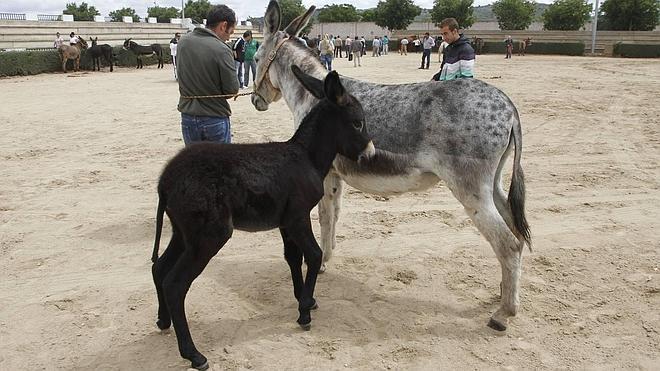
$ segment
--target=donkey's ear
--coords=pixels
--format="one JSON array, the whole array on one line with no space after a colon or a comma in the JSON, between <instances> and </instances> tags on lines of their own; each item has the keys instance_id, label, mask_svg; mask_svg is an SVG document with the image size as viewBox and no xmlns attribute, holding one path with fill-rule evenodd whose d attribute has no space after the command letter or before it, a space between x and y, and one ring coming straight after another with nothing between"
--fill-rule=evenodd
<instances>
[{"instance_id":1,"label":"donkey's ear","mask_svg":"<svg viewBox=\"0 0 660 371\"><path fill-rule=\"evenodd\" d=\"M281 12L280 7L278 2L274 0L271 0L267 8L264 18L265 34L272 34L276 33L279 29L281 24Z\"/></svg>"},{"instance_id":2,"label":"donkey's ear","mask_svg":"<svg viewBox=\"0 0 660 371\"><path fill-rule=\"evenodd\" d=\"M296 65L292 65L291 68L293 73L298 80L305 88L308 91L318 99L322 99L325 97L324 92L324 86L322 81L311 76L305 73Z\"/></svg>"},{"instance_id":3,"label":"donkey's ear","mask_svg":"<svg viewBox=\"0 0 660 371\"><path fill-rule=\"evenodd\" d=\"M332 71L326 76L324 84L324 88L325 96L330 100L341 106L347 105L348 99L347 94L345 89L341 83L339 76L336 71Z\"/></svg>"},{"instance_id":4,"label":"donkey's ear","mask_svg":"<svg viewBox=\"0 0 660 371\"><path fill-rule=\"evenodd\" d=\"M288 35L293 36L298 36L302 29L304 29L307 25L316 8L313 4L304 14L295 18L291 22L284 30Z\"/></svg>"}]
</instances>

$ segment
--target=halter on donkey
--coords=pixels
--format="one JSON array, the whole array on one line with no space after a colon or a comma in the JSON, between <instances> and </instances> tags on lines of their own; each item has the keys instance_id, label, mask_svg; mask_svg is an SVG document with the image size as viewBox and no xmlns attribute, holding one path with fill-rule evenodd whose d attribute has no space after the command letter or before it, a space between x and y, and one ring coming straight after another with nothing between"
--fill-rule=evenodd
<instances>
[{"instance_id":1,"label":"halter on donkey","mask_svg":"<svg viewBox=\"0 0 660 371\"><path fill-rule=\"evenodd\" d=\"M521 165L522 133L517 110L509 98L496 88L476 79L462 79L446 82L429 82L394 85L383 85L342 77L342 83L348 91L362 102L370 132L378 149L372 160L360 165L341 156L336 157L333 168L324 181L324 196L319 205L319 220L321 224L321 244L324 254L324 262L328 261L335 246L335 226L340 208L343 181L367 193L397 194L428 189L443 179L478 229L491 245L501 265L502 272L500 308L491 316L489 326L499 330L506 330L509 317L516 315L519 305L519 290L523 246L531 243L529 227L524 213L525 192L523 171ZM270 1L265 16L264 40L255 57L258 73L252 103L260 111L267 110L270 103L283 97L293 114L297 126L319 99L309 95L291 72L289 66L296 65L320 82L327 73L313 53L295 40L312 15L314 7L292 21L283 31L279 31L281 14L277 1ZM507 158L514 151L512 182L507 196L501 185L501 174Z\"/></svg>"}]
</instances>

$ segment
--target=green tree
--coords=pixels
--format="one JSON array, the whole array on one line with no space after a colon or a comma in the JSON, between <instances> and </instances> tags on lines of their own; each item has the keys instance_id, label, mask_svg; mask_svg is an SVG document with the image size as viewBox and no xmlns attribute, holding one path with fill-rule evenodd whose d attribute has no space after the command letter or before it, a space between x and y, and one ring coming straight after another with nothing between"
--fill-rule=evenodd
<instances>
[{"instance_id":1,"label":"green tree","mask_svg":"<svg viewBox=\"0 0 660 371\"><path fill-rule=\"evenodd\" d=\"M110 12L109 15L110 17L112 22L120 22L122 21L124 16L128 16L132 17L134 23L135 22L139 22L140 18L136 13L135 9L126 7Z\"/></svg>"},{"instance_id":2,"label":"green tree","mask_svg":"<svg viewBox=\"0 0 660 371\"><path fill-rule=\"evenodd\" d=\"M360 15L360 21L365 22L375 22L376 18L376 9L374 8L370 8L372 9L367 9L362 11L359 15Z\"/></svg>"},{"instance_id":3,"label":"green tree","mask_svg":"<svg viewBox=\"0 0 660 371\"><path fill-rule=\"evenodd\" d=\"M420 7L416 6L412 0L387 0L378 2L376 9L375 23L379 26L388 29L389 31L396 30L405 30L415 17L421 13Z\"/></svg>"},{"instance_id":4,"label":"green tree","mask_svg":"<svg viewBox=\"0 0 660 371\"><path fill-rule=\"evenodd\" d=\"M535 9L535 4L533 1L523 0L499 0L492 4L492 10L496 17L501 30L526 30L532 22Z\"/></svg>"},{"instance_id":5,"label":"green tree","mask_svg":"<svg viewBox=\"0 0 660 371\"><path fill-rule=\"evenodd\" d=\"M348 4L333 4L324 6L320 11L318 17L318 21L326 23L335 22L356 22L360 20L360 17L354 5Z\"/></svg>"},{"instance_id":6,"label":"green tree","mask_svg":"<svg viewBox=\"0 0 660 371\"><path fill-rule=\"evenodd\" d=\"M591 14L592 6L585 0L558 0L549 6L542 15L545 30L578 30L583 27L586 22L591 18Z\"/></svg>"},{"instance_id":7,"label":"green tree","mask_svg":"<svg viewBox=\"0 0 660 371\"><path fill-rule=\"evenodd\" d=\"M212 4L207 0L188 0L184 8L184 13L186 17L192 19L198 23L202 23L207 16L212 6Z\"/></svg>"},{"instance_id":8,"label":"green tree","mask_svg":"<svg viewBox=\"0 0 660 371\"><path fill-rule=\"evenodd\" d=\"M650 31L655 29L659 22L660 12L660 2L656 0L605 0L602 4L601 9L604 22L608 29L620 31ZM599 27L601 22L599 18Z\"/></svg>"},{"instance_id":9,"label":"green tree","mask_svg":"<svg viewBox=\"0 0 660 371\"><path fill-rule=\"evenodd\" d=\"M292 20L301 15L307 10L303 5L301 0L279 0L279 3L281 11L281 27L283 28L289 25ZM311 30L313 22L313 16L309 22L307 26L301 31L301 34L307 33Z\"/></svg>"},{"instance_id":10,"label":"green tree","mask_svg":"<svg viewBox=\"0 0 660 371\"><path fill-rule=\"evenodd\" d=\"M163 7L155 6L147 8L148 17L153 17L157 18L157 23L169 23L171 18L176 18L180 16L180 10L174 7L167 7L169 8Z\"/></svg>"},{"instance_id":11,"label":"green tree","mask_svg":"<svg viewBox=\"0 0 660 371\"><path fill-rule=\"evenodd\" d=\"M452 17L456 19L461 28L468 28L474 24L475 18L473 15L474 8L473 7L473 0L435 0L433 8L431 11L431 20L437 24L439 24L443 19Z\"/></svg>"},{"instance_id":12,"label":"green tree","mask_svg":"<svg viewBox=\"0 0 660 371\"><path fill-rule=\"evenodd\" d=\"M87 2L82 2L79 7L75 2L71 3L66 3L66 9L63 10L63 14L73 15L75 21L93 21L95 16L100 15L97 9L93 6L88 6Z\"/></svg>"}]
</instances>

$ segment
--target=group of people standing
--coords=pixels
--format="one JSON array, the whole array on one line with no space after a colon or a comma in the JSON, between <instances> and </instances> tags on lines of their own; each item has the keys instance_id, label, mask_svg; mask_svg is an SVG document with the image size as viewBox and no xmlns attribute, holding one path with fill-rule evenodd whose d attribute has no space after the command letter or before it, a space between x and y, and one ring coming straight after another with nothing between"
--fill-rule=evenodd
<instances>
[{"instance_id":1,"label":"group of people standing","mask_svg":"<svg viewBox=\"0 0 660 371\"><path fill-rule=\"evenodd\" d=\"M65 44L65 39L61 36L60 32L56 32L56 37L54 41L53 47L56 48L56 49ZM69 45L74 46L72 45L76 45L79 41L79 37L73 32L71 32L69 36Z\"/></svg>"},{"instance_id":2,"label":"group of people standing","mask_svg":"<svg viewBox=\"0 0 660 371\"><path fill-rule=\"evenodd\" d=\"M319 34L316 40L320 40L317 45L319 57L323 65L328 71L332 71L332 62L334 58L343 58L343 52L345 52L346 57L349 61L353 60L355 68L361 66L361 57L366 54L366 41L364 37L358 38L356 35L353 40L349 35L344 39L338 36L336 37L332 35L325 34L322 39ZM312 41L312 47L314 47L314 43Z\"/></svg>"},{"instance_id":3,"label":"group of people standing","mask_svg":"<svg viewBox=\"0 0 660 371\"><path fill-rule=\"evenodd\" d=\"M252 82L254 83L256 76L256 68L255 55L260 44L254 39L250 30L243 32L243 36L235 40L232 47L237 75L239 82L239 88L242 89L249 87L250 76L250 72L252 72Z\"/></svg>"}]
</instances>

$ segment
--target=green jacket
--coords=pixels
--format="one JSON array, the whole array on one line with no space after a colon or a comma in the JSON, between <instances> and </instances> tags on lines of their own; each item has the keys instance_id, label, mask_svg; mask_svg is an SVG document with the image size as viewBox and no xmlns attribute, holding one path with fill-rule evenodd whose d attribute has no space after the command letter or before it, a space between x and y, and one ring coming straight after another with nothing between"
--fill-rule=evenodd
<instances>
[{"instance_id":1,"label":"green jacket","mask_svg":"<svg viewBox=\"0 0 660 371\"><path fill-rule=\"evenodd\" d=\"M219 38L211 31L202 27L198 27L188 34L183 36L179 41L177 49L177 71L180 96L190 96L236 94L240 88L231 47ZM231 110L226 98L207 98L195 99L179 98L178 110L182 113L200 116L227 117L231 116Z\"/></svg>"},{"instance_id":2,"label":"green jacket","mask_svg":"<svg viewBox=\"0 0 660 371\"><path fill-rule=\"evenodd\" d=\"M245 42L245 53L244 57L245 61L251 61L253 60L259 46L258 42L253 39L249 42Z\"/></svg>"}]
</instances>

